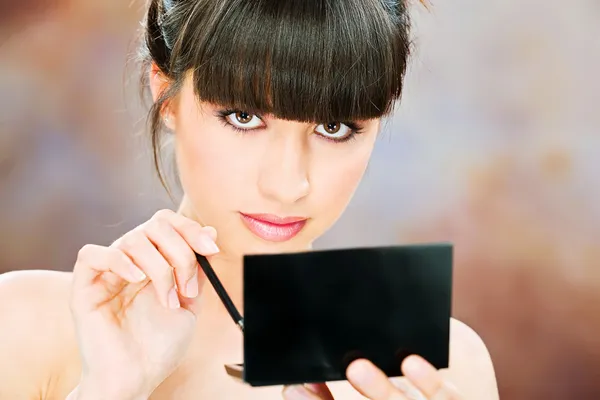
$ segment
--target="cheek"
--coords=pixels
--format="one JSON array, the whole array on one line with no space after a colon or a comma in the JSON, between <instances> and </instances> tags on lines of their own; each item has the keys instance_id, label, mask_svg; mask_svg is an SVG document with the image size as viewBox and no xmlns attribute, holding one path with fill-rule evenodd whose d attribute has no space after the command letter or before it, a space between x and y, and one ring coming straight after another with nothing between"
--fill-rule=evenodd
<instances>
[{"instance_id":1,"label":"cheek","mask_svg":"<svg viewBox=\"0 0 600 400\"><path fill-rule=\"evenodd\" d=\"M182 187L198 211L208 214L218 214L220 210L225 210L235 206L231 201L237 201L243 198L245 190L243 183L249 181L247 174L248 170L245 166L249 160L245 159L243 150L235 135L227 131L221 124L205 121L209 118L199 118L193 121L184 121L179 125L176 140L176 151L177 163Z\"/></svg>"},{"instance_id":2,"label":"cheek","mask_svg":"<svg viewBox=\"0 0 600 400\"><path fill-rule=\"evenodd\" d=\"M180 131L177 138L177 159L180 173L187 183L191 185L190 189L193 189L194 185L207 186L205 185L218 186L220 179L223 175L231 175L228 170L236 168L230 158L224 155L209 136L203 133L199 133L193 137ZM201 189L208 189L205 186Z\"/></svg>"},{"instance_id":3,"label":"cheek","mask_svg":"<svg viewBox=\"0 0 600 400\"><path fill-rule=\"evenodd\" d=\"M365 145L337 157L324 159L317 168L311 183L313 188L313 201L320 209L331 213L334 219L342 213L351 199L363 176L367 167L372 149L372 144Z\"/></svg>"}]
</instances>

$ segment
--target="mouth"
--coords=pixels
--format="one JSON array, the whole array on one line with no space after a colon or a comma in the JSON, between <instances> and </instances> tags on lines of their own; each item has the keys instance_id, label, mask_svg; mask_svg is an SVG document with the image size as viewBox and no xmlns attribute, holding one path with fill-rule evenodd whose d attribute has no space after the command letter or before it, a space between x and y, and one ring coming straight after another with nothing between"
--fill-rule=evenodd
<instances>
[{"instance_id":1,"label":"mouth","mask_svg":"<svg viewBox=\"0 0 600 400\"><path fill-rule=\"evenodd\" d=\"M240 213L241 219L249 230L261 239L272 242L284 242L289 240L296 236L304 227L308 219L301 217L281 217L270 214L248 214Z\"/></svg>"}]
</instances>

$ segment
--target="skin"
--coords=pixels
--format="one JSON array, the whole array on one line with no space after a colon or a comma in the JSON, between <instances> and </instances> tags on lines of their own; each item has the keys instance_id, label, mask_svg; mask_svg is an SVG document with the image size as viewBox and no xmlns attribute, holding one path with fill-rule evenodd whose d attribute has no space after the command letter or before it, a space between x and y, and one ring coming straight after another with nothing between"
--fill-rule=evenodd
<instances>
[{"instance_id":1,"label":"skin","mask_svg":"<svg viewBox=\"0 0 600 400\"><path fill-rule=\"evenodd\" d=\"M14 272L0 276L0 325L12 327L0 331L0 398L21 399L167 399L228 398L261 399L340 399L405 400L415 398L410 392L418 388L424 399L498 399L498 394L492 362L485 345L474 331L454 319L451 324L450 369L438 371L418 356L408 357L401 366L406 378L391 380L366 360L356 360L347 370L348 382L287 387L251 388L226 375L222 365L242 361L242 336L199 271L192 250L207 256L237 305L241 307L241 256L252 251L270 253L305 250L337 220L348 204L366 169L379 129L379 120L357 121L363 132L348 142L333 142L320 123L301 123L262 116L248 124L262 128L240 134L215 114L221 107L196 101L189 76L180 94L165 107L166 124L173 132L178 166L185 195L178 212L163 210L107 247L89 245L80 250L73 273L42 271ZM254 235L240 220L240 212L307 217L308 221L301 233L286 242L269 242ZM150 78L154 98L170 83L153 67Z\"/></svg>"}]
</instances>

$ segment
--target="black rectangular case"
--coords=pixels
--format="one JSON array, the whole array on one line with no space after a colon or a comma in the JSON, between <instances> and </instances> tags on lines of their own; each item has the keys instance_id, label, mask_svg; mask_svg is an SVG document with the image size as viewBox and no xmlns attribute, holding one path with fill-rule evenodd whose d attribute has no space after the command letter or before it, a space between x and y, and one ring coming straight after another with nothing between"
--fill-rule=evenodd
<instances>
[{"instance_id":1,"label":"black rectangular case","mask_svg":"<svg viewBox=\"0 0 600 400\"><path fill-rule=\"evenodd\" d=\"M290 254L264 255L252 255L244 257L244 364L227 366L228 372L239 377L252 386L281 385L346 380L345 371L350 362L358 358L368 358L390 376L401 376L400 364L407 355L418 353L439 369L449 367L449 336L452 295L452 245L444 243L429 244L319 251Z\"/></svg>"}]
</instances>

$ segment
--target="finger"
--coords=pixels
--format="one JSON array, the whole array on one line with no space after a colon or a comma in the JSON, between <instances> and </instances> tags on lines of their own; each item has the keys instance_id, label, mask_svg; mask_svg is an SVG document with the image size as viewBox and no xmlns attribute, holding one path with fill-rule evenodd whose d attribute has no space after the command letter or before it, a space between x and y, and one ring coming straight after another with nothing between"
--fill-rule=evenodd
<instances>
[{"instance_id":1,"label":"finger","mask_svg":"<svg viewBox=\"0 0 600 400\"><path fill-rule=\"evenodd\" d=\"M303 385L292 385L286 386L283 390L283 396L285 400L329 400L333 398L329 397L323 397Z\"/></svg>"},{"instance_id":2,"label":"finger","mask_svg":"<svg viewBox=\"0 0 600 400\"><path fill-rule=\"evenodd\" d=\"M219 249L216 243L217 234L215 229L212 227L203 227L202 225L195 221L173 212L165 211L161 217L167 218L173 227L184 239L194 251L202 255L207 256L213 255L219 252Z\"/></svg>"},{"instance_id":3,"label":"finger","mask_svg":"<svg viewBox=\"0 0 600 400\"><path fill-rule=\"evenodd\" d=\"M146 279L146 275L122 252L117 249L94 245L85 245L78 253L77 260L74 269L74 285L79 286L91 285L100 274L104 272L112 272L127 281L133 283L140 282Z\"/></svg>"},{"instance_id":4,"label":"finger","mask_svg":"<svg viewBox=\"0 0 600 400\"><path fill-rule=\"evenodd\" d=\"M402 364L402 370L407 379L413 384L430 400L459 400L459 395L456 389L453 385L445 381L437 369L420 356L413 355L406 358Z\"/></svg>"},{"instance_id":5,"label":"finger","mask_svg":"<svg viewBox=\"0 0 600 400\"><path fill-rule=\"evenodd\" d=\"M110 273L111 277L110 281L115 281L122 278L122 282L138 283L146 279L146 275L133 263L131 259L118 249L94 245L86 245L79 251L74 269L73 286L73 305L77 307L89 305L95 307L101 302L106 300L110 290L106 287L95 285L99 276L103 274Z\"/></svg>"},{"instance_id":6,"label":"finger","mask_svg":"<svg viewBox=\"0 0 600 400\"><path fill-rule=\"evenodd\" d=\"M351 363L347 370L347 376L348 380L356 390L364 396L372 400L406 400L406 397L392 384L387 376L382 371L369 361L364 359L360 359Z\"/></svg>"},{"instance_id":7,"label":"finger","mask_svg":"<svg viewBox=\"0 0 600 400\"><path fill-rule=\"evenodd\" d=\"M116 242L116 246L132 259L135 264L150 278L161 302L166 307L174 309L179 308L180 304L174 277L173 269L167 261L161 254L144 233L138 230L135 230L128 233Z\"/></svg>"},{"instance_id":8,"label":"finger","mask_svg":"<svg viewBox=\"0 0 600 400\"><path fill-rule=\"evenodd\" d=\"M198 265L195 254L188 244L173 227L168 220L157 218L151 220L143 226L145 234L156 247L174 270L175 277L177 285L181 294L189 298L195 298L198 294Z\"/></svg>"}]
</instances>

